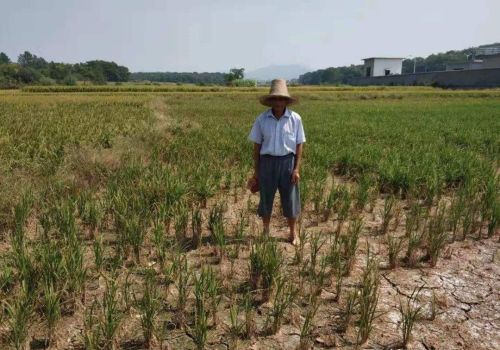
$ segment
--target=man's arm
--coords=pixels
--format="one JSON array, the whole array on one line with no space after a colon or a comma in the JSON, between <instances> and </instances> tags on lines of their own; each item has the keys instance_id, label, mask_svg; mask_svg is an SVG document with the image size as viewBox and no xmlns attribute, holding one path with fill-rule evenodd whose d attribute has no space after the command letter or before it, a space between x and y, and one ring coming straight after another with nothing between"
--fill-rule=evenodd
<instances>
[{"instance_id":1,"label":"man's arm","mask_svg":"<svg viewBox=\"0 0 500 350\"><path fill-rule=\"evenodd\" d=\"M294 164L294 169L292 170L299 172L301 164L303 147L303 143L296 145L295 159Z\"/></svg>"}]
</instances>

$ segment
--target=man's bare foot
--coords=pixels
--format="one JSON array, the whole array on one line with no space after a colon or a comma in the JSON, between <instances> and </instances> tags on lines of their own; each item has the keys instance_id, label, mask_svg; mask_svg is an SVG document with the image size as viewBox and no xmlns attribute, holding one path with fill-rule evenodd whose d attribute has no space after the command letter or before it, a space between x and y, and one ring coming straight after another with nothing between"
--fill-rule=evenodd
<instances>
[{"instance_id":1,"label":"man's bare foot","mask_svg":"<svg viewBox=\"0 0 500 350\"><path fill-rule=\"evenodd\" d=\"M300 237L299 239L298 235L294 235L296 236L290 236L289 239L289 243L291 243L293 245L299 245L300 243Z\"/></svg>"}]
</instances>

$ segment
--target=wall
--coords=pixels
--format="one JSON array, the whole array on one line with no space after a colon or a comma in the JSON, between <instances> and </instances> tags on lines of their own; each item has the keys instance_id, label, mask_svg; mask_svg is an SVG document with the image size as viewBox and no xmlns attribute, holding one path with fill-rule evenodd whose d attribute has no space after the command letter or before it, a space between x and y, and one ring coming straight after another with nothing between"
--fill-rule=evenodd
<instances>
[{"instance_id":1,"label":"wall","mask_svg":"<svg viewBox=\"0 0 500 350\"><path fill-rule=\"evenodd\" d=\"M445 71L422 73L372 77L365 77L352 79L348 84L355 85L431 85L440 87L461 88L492 87L500 87L500 68L493 68L489 69L481 69L454 71Z\"/></svg>"},{"instance_id":2,"label":"wall","mask_svg":"<svg viewBox=\"0 0 500 350\"><path fill-rule=\"evenodd\" d=\"M390 70L390 74L401 74L402 70L402 60L400 59L384 58L379 58L375 59L373 71L373 76L385 76L385 69L389 69Z\"/></svg>"}]
</instances>

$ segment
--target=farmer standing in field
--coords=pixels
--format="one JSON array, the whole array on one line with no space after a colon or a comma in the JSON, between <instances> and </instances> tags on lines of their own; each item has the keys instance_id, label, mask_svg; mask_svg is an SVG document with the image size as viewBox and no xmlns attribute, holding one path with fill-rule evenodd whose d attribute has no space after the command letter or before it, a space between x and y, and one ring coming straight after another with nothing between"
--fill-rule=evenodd
<instances>
[{"instance_id":1,"label":"farmer standing in field","mask_svg":"<svg viewBox=\"0 0 500 350\"><path fill-rule=\"evenodd\" d=\"M266 106L271 107L257 117L247 139L254 142L253 154L254 164L254 173L249 182L253 192L260 191L260 200L257 214L262 217L265 234L269 234L270 219L276 190L279 190L283 215L287 218L290 231L289 240L292 244L298 244L298 236L295 227L296 220L301 211L300 202L300 195L298 183L300 178L299 172L301 163L303 144L306 140L301 118L299 114L287 108L298 100L289 95L285 79L276 79L271 82L270 93L260 98L260 102Z\"/></svg>"}]
</instances>

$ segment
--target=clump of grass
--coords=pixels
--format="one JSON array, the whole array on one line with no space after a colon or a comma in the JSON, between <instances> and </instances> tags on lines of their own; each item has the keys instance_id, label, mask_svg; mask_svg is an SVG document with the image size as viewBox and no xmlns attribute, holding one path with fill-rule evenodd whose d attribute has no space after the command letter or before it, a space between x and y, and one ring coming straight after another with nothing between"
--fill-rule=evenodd
<instances>
[{"instance_id":1,"label":"clump of grass","mask_svg":"<svg viewBox=\"0 0 500 350\"><path fill-rule=\"evenodd\" d=\"M306 350L311 348L312 343L311 338L312 332L314 325L314 319L318 309L320 305L318 297L310 294L309 300L309 304L304 318L304 322L300 330L300 339L299 343L298 350Z\"/></svg>"},{"instance_id":2,"label":"clump of grass","mask_svg":"<svg viewBox=\"0 0 500 350\"><path fill-rule=\"evenodd\" d=\"M342 236L340 242L341 242L342 252L343 258L345 262L343 272L343 276L349 276L355 261L355 258L358 245L359 237L361 231L363 227L363 223L361 219L357 218L352 221L349 226L349 231L347 236Z\"/></svg>"},{"instance_id":3,"label":"clump of grass","mask_svg":"<svg viewBox=\"0 0 500 350\"><path fill-rule=\"evenodd\" d=\"M176 287L178 292L177 299L177 322L178 326L184 327L186 322L186 318L185 311L188 294L188 283L190 278L191 272L188 267L187 259L184 253L180 258L177 268L178 268L177 275Z\"/></svg>"},{"instance_id":4,"label":"clump of grass","mask_svg":"<svg viewBox=\"0 0 500 350\"><path fill-rule=\"evenodd\" d=\"M384 203L384 207L381 214L382 218L382 224L380 229L379 234L383 235L386 234L390 224L394 217L395 205L395 199L393 195L391 195L386 197Z\"/></svg>"},{"instance_id":5,"label":"clump of grass","mask_svg":"<svg viewBox=\"0 0 500 350\"><path fill-rule=\"evenodd\" d=\"M429 258L431 267L435 267L439 256L446 243L447 235L445 229L445 206L440 206L437 211L436 215L430 218L428 225L427 244L426 246L427 250L427 255Z\"/></svg>"},{"instance_id":6,"label":"clump of grass","mask_svg":"<svg viewBox=\"0 0 500 350\"><path fill-rule=\"evenodd\" d=\"M211 232L211 238L212 242L216 247L216 255L220 261L225 255L225 249L227 241L223 216L224 209L223 208L223 203L220 203L211 209L209 220L209 228Z\"/></svg>"},{"instance_id":7,"label":"clump of grass","mask_svg":"<svg viewBox=\"0 0 500 350\"><path fill-rule=\"evenodd\" d=\"M414 230L409 233L408 240L407 252L406 253L405 259L409 267L414 267L416 264L418 259L417 254L418 250L420 247L422 243L424 236L423 231L415 230Z\"/></svg>"},{"instance_id":8,"label":"clump of grass","mask_svg":"<svg viewBox=\"0 0 500 350\"><path fill-rule=\"evenodd\" d=\"M98 304L97 301L94 301L90 308L86 309L84 315L82 335L83 342L85 349L90 350L96 350L100 349L101 337L100 329L99 325L99 321L95 313L95 309Z\"/></svg>"},{"instance_id":9,"label":"clump of grass","mask_svg":"<svg viewBox=\"0 0 500 350\"><path fill-rule=\"evenodd\" d=\"M292 282L287 280L287 278L281 275L277 278L276 285L276 289L273 302L272 308L270 312L269 316L272 316L273 320L272 324L269 330L270 334L274 334L278 331L281 326L282 320L286 310L295 299L297 295L298 291L294 286ZM268 323L269 319L265 322Z\"/></svg>"},{"instance_id":10,"label":"clump of grass","mask_svg":"<svg viewBox=\"0 0 500 350\"><path fill-rule=\"evenodd\" d=\"M279 272L283 262L282 254L274 238L262 236L256 243L252 244L250 255L250 284L253 290L257 289L259 282L262 284L262 299L264 303L269 300L269 296L272 291L273 284Z\"/></svg>"},{"instance_id":11,"label":"clump of grass","mask_svg":"<svg viewBox=\"0 0 500 350\"><path fill-rule=\"evenodd\" d=\"M379 275L377 261L370 255L370 250L368 247L367 254L367 261L362 277L361 285L357 299L359 304L359 310L358 329L357 340L358 344L364 344L367 340L373 328L373 322L376 317L376 312L379 296Z\"/></svg>"},{"instance_id":12,"label":"clump of grass","mask_svg":"<svg viewBox=\"0 0 500 350\"><path fill-rule=\"evenodd\" d=\"M9 343L17 350L24 349L26 346L30 325L30 321L33 314L33 307L29 295L27 294L26 285L22 285L21 294L19 297L14 299L11 303L4 301L4 305L7 318L7 324L9 331L7 338Z\"/></svg>"},{"instance_id":13,"label":"clump of grass","mask_svg":"<svg viewBox=\"0 0 500 350\"><path fill-rule=\"evenodd\" d=\"M53 287L47 287L44 292L44 312L47 323L48 329L48 344L51 345L54 334L55 327L57 322L61 316L61 309L60 296L58 292L53 289Z\"/></svg>"},{"instance_id":14,"label":"clump of grass","mask_svg":"<svg viewBox=\"0 0 500 350\"><path fill-rule=\"evenodd\" d=\"M417 306L416 304L418 296L423 287L423 286L414 289L409 298L406 299L406 303L404 303L400 300L399 310L401 315L402 347L405 349L410 339L410 338L413 327L420 315L422 310L422 306Z\"/></svg>"},{"instance_id":15,"label":"clump of grass","mask_svg":"<svg viewBox=\"0 0 500 350\"><path fill-rule=\"evenodd\" d=\"M339 199L340 199L337 218L337 224L336 233L337 237L340 236L342 229L344 223L348 218L352 200L351 195L347 187L343 186L340 193Z\"/></svg>"},{"instance_id":16,"label":"clump of grass","mask_svg":"<svg viewBox=\"0 0 500 350\"><path fill-rule=\"evenodd\" d=\"M192 245L194 249L196 249L201 245L202 233L202 214L199 206L195 206L192 210L191 220L192 232Z\"/></svg>"},{"instance_id":17,"label":"clump of grass","mask_svg":"<svg viewBox=\"0 0 500 350\"><path fill-rule=\"evenodd\" d=\"M233 301L232 305L231 305L229 313L230 319L230 325L228 328L230 340L229 349L234 350L238 349L238 341L244 326L244 324L239 320L240 307L237 302Z\"/></svg>"},{"instance_id":18,"label":"clump of grass","mask_svg":"<svg viewBox=\"0 0 500 350\"><path fill-rule=\"evenodd\" d=\"M352 290L348 293L346 300L346 304L343 313L342 321L338 328L339 332L346 332L348 327L355 312L355 309L358 303L358 299L359 291L357 288Z\"/></svg>"},{"instance_id":19,"label":"clump of grass","mask_svg":"<svg viewBox=\"0 0 500 350\"><path fill-rule=\"evenodd\" d=\"M187 228L189 220L189 210L183 202L179 202L179 203L176 207L174 217L174 227L176 240L179 247L184 247L186 240Z\"/></svg>"},{"instance_id":20,"label":"clump of grass","mask_svg":"<svg viewBox=\"0 0 500 350\"><path fill-rule=\"evenodd\" d=\"M360 179L354 193L354 207L357 212L361 212L366 206L369 201L370 197L370 188L372 185L372 181L370 177L364 174Z\"/></svg>"},{"instance_id":21,"label":"clump of grass","mask_svg":"<svg viewBox=\"0 0 500 350\"><path fill-rule=\"evenodd\" d=\"M135 304L140 313L140 320L146 347L151 349L153 337L157 328L157 319L161 307L161 303L155 279L156 273L154 269L147 269L145 272L145 278L141 296L139 298L135 293L133 293Z\"/></svg>"},{"instance_id":22,"label":"clump of grass","mask_svg":"<svg viewBox=\"0 0 500 350\"><path fill-rule=\"evenodd\" d=\"M253 337L256 331L255 312L255 308L254 308L252 295L250 291L247 291L244 296L243 305L244 305L245 319L245 335L248 339L249 338Z\"/></svg>"},{"instance_id":23,"label":"clump of grass","mask_svg":"<svg viewBox=\"0 0 500 350\"><path fill-rule=\"evenodd\" d=\"M339 241L337 239L331 243L329 252L327 256L327 259L330 264L332 274L335 278L335 296L334 301L338 302L340 300L340 296L342 287L344 272L344 267L342 259L341 246Z\"/></svg>"},{"instance_id":24,"label":"clump of grass","mask_svg":"<svg viewBox=\"0 0 500 350\"><path fill-rule=\"evenodd\" d=\"M206 275L202 272L199 278L195 278L194 288L195 298L195 305L194 328L192 331L192 337L196 345L197 349L201 350L205 348L205 344L207 339L208 329L208 320L209 314L206 305L206 299L205 295L206 291L206 282L205 277Z\"/></svg>"},{"instance_id":25,"label":"clump of grass","mask_svg":"<svg viewBox=\"0 0 500 350\"><path fill-rule=\"evenodd\" d=\"M295 254L294 257L294 264L300 264L303 262L304 254L304 250L308 235L307 234L307 230L299 223L297 230L298 230L297 234L299 238L299 244L294 245Z\"/></svg>"},{"instance_id":26,"label":"clump of grass","mask_svg":"<svg viewBox=\"0 0 500 350\"><path fill-rule=\"evenodd\" d=\"M91 244L93 245L94 259L95 267L98 272L101 272L104 264L104 248L102 235L99 235L99 237L94 239L93 243Z\"/></svg>"},{"instance_id":27,"label":"clump of grass","mask_svg":"<svg viewBox=\"0 0 500 350\"><path fill-rule=\"evenodd\" d=\"M389 234L387 237L388 250L389 266L390 269L394 269L398 267L399 259L399 255L402 249L403 243L404 242L403 238L399 238Z\"/></svg>"},{"instance_id":28,"label":"clump of grass","mask_svg":"<svg viewBox=\"0 0 500 350\"><path fill-rule=\"evenodd\" d=\"M100 325L100 332L103 338L103 348L107 350L112 350L114 347L115 338L119 327L123 317L122 311L120 310L117 296L118 286L114 278L111 278L106 281L106 287L101 305L103 316Z\"/></svg>"}]
</instances>

